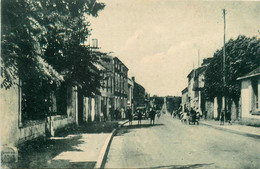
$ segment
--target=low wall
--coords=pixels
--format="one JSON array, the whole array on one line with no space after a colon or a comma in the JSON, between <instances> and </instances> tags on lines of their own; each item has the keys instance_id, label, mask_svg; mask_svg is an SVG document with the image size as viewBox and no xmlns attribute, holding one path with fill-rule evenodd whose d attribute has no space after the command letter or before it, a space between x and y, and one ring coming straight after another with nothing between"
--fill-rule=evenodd
<instances>
[{"instance_id":1,"label":"low wall","mask_svg":"<svg viewBox=\"0 0 260 169\"><path fill-rule=\"evenodd\" d=\"M20 144L26 141L34 139L41 136L45 136L46 123L44 122L40 122L42 123L35 124L31 126L23 127L18 129L18 140L17 144Z\"/></svg>"},{"instance_id":2,"label":"low wall","mask_svg":"<svg viewBox=\"0 0 260 169\"><path fill-rule=\"evenodd\" d=\"M58 130L58 129L62 128L71 123L73 123L73 119L71 118L66 117L68 116L54 116L56 117L52 117L52 123L53 121L52 125L54 126L52 126L54 131Z\"/></svg>"},{"instance_id":3,"label":"low wall","mask_svg":"<svg viewBox=\"0 0 260 169\"><path fill-rule=\"evenodd\" d=\"M33 124L29 126L20 128L18 130L18 140L17 144L20 144L26 141L31 140L37 138L41 136L46 136L46 131L50 131L48 122L43 121L41 122L36 123L38 124ZM58 116L52 116L52 129L55 134L55 131L68 125L74 122L73 118L69 118L66 116L56 115ZM48 120L49 122L49 117Z\"/></svg>"}]
</instances>

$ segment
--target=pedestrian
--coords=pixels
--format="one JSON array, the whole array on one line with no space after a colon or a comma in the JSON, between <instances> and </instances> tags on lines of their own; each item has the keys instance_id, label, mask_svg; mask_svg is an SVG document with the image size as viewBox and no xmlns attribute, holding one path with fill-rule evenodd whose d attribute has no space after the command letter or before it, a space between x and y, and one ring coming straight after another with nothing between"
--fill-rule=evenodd
<instances>
[{"instance_id":1,"label":"pedestrian","mask_svg":"<svg viewBox=\"0 0 260 169\"><path fill-rule=\"evenodd\" d=\"M196 119L198 119L199 120L201 116L201 114L199 108L196 108L196 116L195 114Z\"/></svg>"},{"instance_id":2,"label":"pedestrian","mask_svg":"<svg viewBox=\"0 0 260 169\"><path fill-rule=\"evenodd\" d=\"M205 111L204 114L204 119L207 119L207 111Z\"/></svg>"},{"instance_id":3,"label":"pedestrian","mask_svg":"<svg viewBox=\"0 0 260 169\"><path fill-rule=\"evenodd\" d=\"M159 119L161 115L161 111L157 111L157 118Z\"/></svg>"},{"instance_id":4,"label":"pedestrian","mask_svg":"<svg viewBox=\"0 0 260 169\"><path fill-rule=\"evenodd\" d=\"M141 125L142 116L142 112L139 110L137 110L138 120L138 125Z\"/></svg>"},{"instance_id":5,"label":"pedestrian","mask_svg":"<svg viewBox=\"0 0 260 169\"><path fill-rule=\"evenodd\" d=\"M181 122L182 124L186 123L187 125L187 112L181 112L180 119L181 117Z\"/></svg>"},{"instance_id":6,"label":"pedestrian","mask_svg":"<svg viewBox=\"0 0 260 169\"><path fill-rule=\"evenodd\" d=\"M227 110L226 115L226 122L227 122L231 125L232 125L231 118L231 114L229 110Z\"/></svg>"},{"instance_id":7,"label":"pedestrian","mask_svg":"<svg viewBox=\"0 0 260 169\"><path fill-rule=\"evenodd\" d=\"M156 113L154 109L152 108L150 108L150 124L153 124L154 126L154 122Z\"/></svg>"},{"instance_id":8,"label":"pedestrian","mask_svg":"<svg viewBox=\"0 0 260 169\"><path fill-rule=\"evenodd\" d=\"M125 112L124 108L121 108L121 118L124 119L125 119Z\"/></svg>"},{"instance_id":9,"label":"pedestrian","mask_svg":"<svg viewBox=\"0 0 260 169\"><path fill-rule=\"evenodd\" d=\"M107 121L108 119L106 109L104 112L104 121Z\"/></svg>"},{"instance_id":10,"label":"pedestrian","mask_svg":"<svg viewBox=\"0 0 260 169\"><path fill-rule=\"evenodd\" d=\"M222 110L220 114L220 125L224 125L224 110Z\"/></svg>"},{"instance_id":11,"label":"pedestrian","mask_svg":"<svg viewBox=\"0 0 260 169\"><path fill-rule=\"evenodd\" d=\"M115 111L115 119L118 120L119 116L119 112L118 107Z\"/></svg>"},{"instance_id":12,"label":"pedestrian","mask_svg":"<svg viewBox=\"0 0 260 169\"><path fill-rule=\"evenodd\" d=\"M132 116L132 111L129 107L127 110L127 114L129 122L129 125L132 125L133 115Z\"/></svg>"}]
</instances>

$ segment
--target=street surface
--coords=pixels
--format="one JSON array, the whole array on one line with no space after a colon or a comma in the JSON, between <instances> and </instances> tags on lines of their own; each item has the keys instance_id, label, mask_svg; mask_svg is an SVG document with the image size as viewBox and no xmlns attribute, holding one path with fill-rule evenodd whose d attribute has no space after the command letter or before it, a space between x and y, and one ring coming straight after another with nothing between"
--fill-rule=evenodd
<instances>
[{"instance_id":1,"label":"street surface","mask_svg":"<svg viewBox=\"0 0 260 169\"><path fill-rule=\"evenodd\" d=\"M241 168L260 168L260 140L256 138L247 137L215 129L201 125L182 125L179 120L174 119L167 114L162 114L159 120L157 118L155 126L151 126L147 120L142 120L142 125L138 127L137 121L133 121L133 126L124 125L113 139L109 152L105 168L228 168L228 169L232 168L236 169Z\"/></svg>"}]
</instances>

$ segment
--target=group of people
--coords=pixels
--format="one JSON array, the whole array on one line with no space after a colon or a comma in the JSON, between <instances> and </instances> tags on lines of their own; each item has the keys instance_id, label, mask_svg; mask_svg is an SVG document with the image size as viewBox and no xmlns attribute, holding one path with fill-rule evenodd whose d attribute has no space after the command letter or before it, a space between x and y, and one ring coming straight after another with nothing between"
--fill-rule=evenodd
<instances>
[{"instance_id":1,"label":"group of people","mask_svg":"<svg viewBox=\"0 0 260 169\"><path fill-rule=\"evenodd\" d=\"M125 109L124 108L118 109L119 108L115 109L113 116L113 118L117 120L120 119L125 119L126 118L125 115Z\"/></svg>"},{"instance_id":2,"label":"group of people","mask_svg":"<svg viewBox=\"0 0 260 169\"><path fill-rule=\"evenodd\" d=\"M192 107L191 107L189 111L187 107L185 107L183 112L180 108L178 111L172 113L172 116L180 119L182 123L187 122L198 122L202 117L204 113L204 119L208 118L207 117L207 111L203 111L205 112L202 114L202 112L198 109L200 108ZM224 121L225 121L229 124L232 125L231 118L231 112L228 110L225 111L224 109L220 111L219 117L220 125L224 125Z\"/></svg>"},{"instance_id":3,"label":"group of people","mask_svg":"<svg viewBox=\"0 0 260 169\"><path fill-rule=\"evenodd\" d=\"M185 107L184 112L180 112L178 115L179 115L179 119L180 119L182 123L186 122L190 121L188 122L193 122L193 123L197 122L197 124L199 120L202 116L201 110L200 112L199 109L195 107L194 107L190 109L190 111L186 108Z\"/></svg>"},{"instance_id":4,"label":"group of people","mask_svg":"<svg viewBox=\"0 0 260 169\"><path fill-rule=\"evenodd\" d=\"M154 124L155 119L156 113L159 118L158 112L157 114L154 108L150 107L150 108L146 110L148 114L148 118L150 119L150 124L154 125ZM129 125L132 125L133 118L134 116L132 112L132 109L129 107L128 106L127 112L127 116L129 121ZM140 110L136 110L137 117L138 121L138 125L141 125L141 121L143 117L143 113L145 113Z\"/></svg>"},{"instance_id":5,"label":"group of people","mask_svg":"<svg viewBox=\"0 0 260 169\"><path fill-rule=\"evenodd\" d=\"M224 121L226 120L226 122L230 124L231 125L232 125L231 118L231 112L228 110L225 111L224 108L222 111L221 109L220 116L220 125L224 125Z\"/></svg>"}]
</instances>

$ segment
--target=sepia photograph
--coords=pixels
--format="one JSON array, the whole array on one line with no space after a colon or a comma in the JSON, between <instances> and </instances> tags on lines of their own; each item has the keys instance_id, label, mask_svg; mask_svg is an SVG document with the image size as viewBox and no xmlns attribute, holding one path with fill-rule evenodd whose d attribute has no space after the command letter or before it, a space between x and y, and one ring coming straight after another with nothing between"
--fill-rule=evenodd
<instances>
[{"instance_id":1,"label":"sepia photograph","mask_svg":"<svg viewBox=\"0 0 260 169\"><path fill-rule=\"evenodd\" d=\"M0 89L1 162L0 169L40 169L44 168L57 169L94 169L98 168L111 169L237 169L260 169L260 1L236 0L225 1L219 0L137 0L0 0L1 6Z\"/></svg>"}]
</instances>

